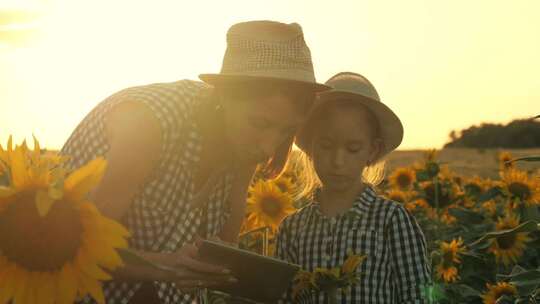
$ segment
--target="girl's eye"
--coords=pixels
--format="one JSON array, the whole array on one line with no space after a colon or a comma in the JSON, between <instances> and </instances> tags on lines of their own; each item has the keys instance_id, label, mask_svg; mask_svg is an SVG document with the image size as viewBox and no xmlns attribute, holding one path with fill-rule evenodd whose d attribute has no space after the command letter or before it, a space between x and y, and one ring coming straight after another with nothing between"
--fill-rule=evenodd
<instances>
[{"instance_id":1,"label":"girl's eye","mask_svg":"<svg viewBox=\"0 0 540 304\"><path fill-rule=\"evenodd\" d=\"M356 153L361 152L359 151L363 148L362 147L358 145L353 145L355 146L348 146L347 149L350 153Z\"/></svg>"}]
</instances>

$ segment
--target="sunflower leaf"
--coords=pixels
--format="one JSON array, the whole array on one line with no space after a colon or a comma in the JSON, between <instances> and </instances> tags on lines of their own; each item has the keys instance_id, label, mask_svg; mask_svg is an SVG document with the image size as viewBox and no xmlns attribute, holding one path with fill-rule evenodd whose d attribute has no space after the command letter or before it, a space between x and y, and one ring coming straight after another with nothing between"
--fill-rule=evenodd
<instances>
[{"instance_id":1,"label":"sunflower leaf","mask_svg":"<svg viewBox=\"0 0 540 304\"><path fill-rule=\"evenodd\" d=\"M478 197L478 202L481 203L488 201L502 194L501 188L497 186L491 188L487 191Z\"/></svg>"},{"instance_id":2,"label":"sunflower leaf","mask_svg":"<svg viewBox=\"0 0 540 304\"><path fill-rule=\"evenodd\" d=\"M480 297L480 292L472 287L465 284L457 284L452 286L452 290L453 288L457 293L458 294L464 298L476 297Z\"/></svg>"},{"instance_id":3,"label":"sunflower leaf","mask_svg":"<svg viewBox=\"0 0 540 304\"><path fill-rule=\"evenodd\" d=\"M450 214L454 216L460 220L461 222L469 224L478 224L484 221L484 216L479 213L473 211L468 209L462 208L452 208L448 210Z\"/></svg>"},{"instance_id":4,"label":"sunflower leaf","mask_svg":"<svg viewBox=\"0 0 540 304\"><path fill-rule=\"evenodd\" d=\"M530 232L539 230L540 225L536 222L531 220L523 223L513 229L509 229L487 233L483 236L479 238L479 239L468 245L468 247L473 247L478 245L486 240L512 234L522 232Z\"/></svg>"},{"instance_id":5,"label":"sunflower leaf","mask_svg":"<svg viewBox=\"0 0 540 304\"><path fill-rule=\"evenodd\" d=\"M431 179L430 176L427 171L421 170L416 172L416 180L420 182L427 181Z\"/></svg>"},{"instance_id":6,"label":"sunflower leaf","mask_svg":"<svg viewBox=\"0 0 540 304\"><path fill-rule=\"evenodd\" d=\"M527 270L522 267L518 265L514 267L511 274L507 275L499 274L498 273L497 278L501 280L507 280L515 284L540 284L540 270L535 269L533 270Z\"/></svg>"},{"instance_id":7,"label":"sunflower leaf","mask_svg":"<svg viewBox=\"0 0 540 304\"><path fill-rule=\"evenodd\" d=\"M512 163L518 161L536 162L540 161L540 156L530 156L526 157L523 157L510 160L505 162L506 163Z\"/></svg>"}]
</instances>

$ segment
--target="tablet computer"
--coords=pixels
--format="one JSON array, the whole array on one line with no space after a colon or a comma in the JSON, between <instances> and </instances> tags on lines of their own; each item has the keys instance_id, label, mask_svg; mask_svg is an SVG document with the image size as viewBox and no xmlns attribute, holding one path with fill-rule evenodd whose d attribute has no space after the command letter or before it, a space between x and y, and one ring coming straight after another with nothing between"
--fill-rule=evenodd
<instances>
[{"instance_id":1,"label":"tablet computer","mask_svg":"<svg viewBox=\"0 0 540 304\"><path fill-rule=\"evenodd\" d=\"M290 285L300 267L278 259L261 255L245 250L240 249L217 242L204 240L199 248L199 256L201 260L210 263L224 266L231 270L233 275L239 282L231 285L215 287L214 289L237 297L249 299L264 303L275 302L280 298Z\"/></svg>"}]
</instances>

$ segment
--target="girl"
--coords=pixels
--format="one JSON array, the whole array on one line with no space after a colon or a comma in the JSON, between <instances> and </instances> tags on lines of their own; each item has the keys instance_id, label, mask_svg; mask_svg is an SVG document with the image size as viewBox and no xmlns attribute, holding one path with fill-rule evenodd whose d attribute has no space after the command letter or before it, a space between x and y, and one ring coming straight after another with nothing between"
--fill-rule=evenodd
<instances>
[{"instance_id":1,"label":"girl","mask_svg":"<svg viewBox=\"0 0 540 304\"><path fill-rule=\"evenodd\" d=\"M366 255L366 259L358 269L359 283L338 295L338 303L427 303L422 291L430 284L430 270L427 259L425 238L418 224L402 205L379 196L373 187L381 178L381 158L396 148L402 142L403 128L399 119L389 108L379 101L379 97L375 89L367 79L357 74L346 72L333 76L326 84L335 89L319 94L320 98L297 137L296 143L305 155L306 171L305 175L306 187L303 194L311 193L311 203L282 222L277 238L277 254L279 258L298 264L307 271L312 271L316 268L327 268L340 267L350 253ZM304 292L294 299L289 291L284 302L305 303L327 303L327 295L323 292Z\"/></svg>"}]
</instances>

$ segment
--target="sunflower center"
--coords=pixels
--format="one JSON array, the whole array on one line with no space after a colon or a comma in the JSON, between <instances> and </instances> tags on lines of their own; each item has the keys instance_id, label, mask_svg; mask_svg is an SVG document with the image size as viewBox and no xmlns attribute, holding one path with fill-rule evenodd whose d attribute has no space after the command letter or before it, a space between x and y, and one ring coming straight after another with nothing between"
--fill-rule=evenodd
<instances>
[{"instance_id":1,"label":"sunflower center","mask_svg":"<svg viewBox=\"0 0 540 304\"><path fill-rule=\"evenodd\" d=\"M521 200L526 200L530 198L531 196L531 189L526 184L519 182L512 182L514 183L510 183L508 187L513 196L517 197Z\"/></svg>"},{"instance_id":2,"label":"sunflower center","mask_svg":"<svg viewBox=\"0 0 540 304\"><path fill-rule=\"evenodd\" d=\"M263 212L267 215L271 217L275 217L279 215L281 211L281 206L279 202L275 199L271 198L265 198L261 200L261 208Z\"/></svg>"},{"instance_id":3,"label":"sunflower center","mask_svg":"<svg viewBox=\"0 0 540 304\"><path fill-rule=\"evenodd\" d=\"M407 174L401 174L397 176L397 184L402 188L407 188L411 185L412 181L412 178Z\"/></svg>"},{"instance_id":4,"label":"sunflower center","mask_svg":"<svg viewBox=\"0 0 540 304\"><path fill-rule=\"evenodd\" d=\"M498 299L504 295L513 296L516 294L514 290L510 287L500 287L496 289L494 297L496 299Z\"/></svg>"},{"instance_id":5,"label":"sunflower center","mask_svg":"<svg viewBox=\"0 0 540 304\"><path fill-rule=\"evenodd\" d=\"M284 193L288 192L288 186L286 182L284 181L278 181L274 184Z\"/></svg>"},{"instance_id":6,"label":"sunflower center","mask_svg":"<svg viewBox=\"0 0 540 304\"><path fill-rule=\"evenodd\" d=\"M482 189L478 184L474 183L469 183L465 185L465 189L467 193L473 196L476 196L481 194L482 193Z\"/></svg>"},{"instance_id":7,"label":"sunflower center","mask_svg":"<svg viewBox=\"0 0 540 304\"><path fill-rule=\"evenodd\" d=\"M515 245L516 239L516 235L513 233L509 234L497 237L496 240L499 247L500 248L504 250L510 249L511 248Z\"/></svg>"},{"instance_id":8,"label":"sunflower center","mask_svg":"<svg viewBox=\"0 0 540 304\"><path fill-rule=\"evenodd\" d=\"M452 251L446 251L443 253L442 260L442 264L445 269L449 268L453 266L453 262L454 256Z\"/></svg>"},{"instance_id":9,"label":"sunflower center","mask_svg":"<svg viewBox=\"0 0 540 304\"><path fill-rule=\"evenodd\" d=\"M436 197L438 200L438 206L439 208L443 208L451 204L452 202L451 197L449 191L447 191L442 187L440 183L436 183L437 190L437 194L436 196L435 185L434 183L429 183L424 189L426 196L427 199L429 203L432 207L436 207Z\"/></svg>"},{"instance_id":10,"label":"sunflower center","mask_svg":"<svg viewBox=\"0 0 540 304\"><path fill-rule=\"evenodd\" d=\"M81 243L82 227L79 214L70 203L63 201L58 201L53 204L48 214L44 217L39 216L35 203L35 191L26 191L18 194L15 198L17 202L9 205L0 215L0 252L9 260L31 271L57 271L68 261L73 260ZM57 236L62 236L61 240Z\"/></svg>"},{"instance_id":11,"label":"sunflower center","mask_svg":"<svg viewBox=\"0 0 540 304\"><path fill-rule=\"evenodd\" d=\"M405 199L402 195L398 194L391 194L389 198L394 201L401 203L405 203Z\"/></svg>"}]
</instances>

